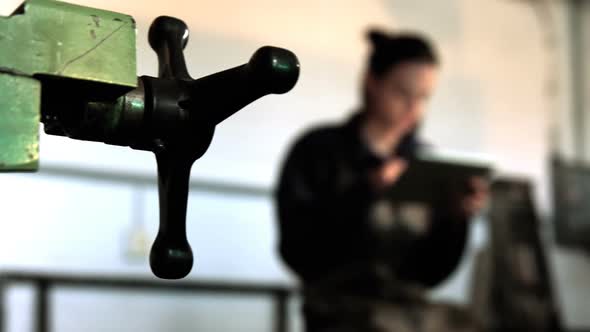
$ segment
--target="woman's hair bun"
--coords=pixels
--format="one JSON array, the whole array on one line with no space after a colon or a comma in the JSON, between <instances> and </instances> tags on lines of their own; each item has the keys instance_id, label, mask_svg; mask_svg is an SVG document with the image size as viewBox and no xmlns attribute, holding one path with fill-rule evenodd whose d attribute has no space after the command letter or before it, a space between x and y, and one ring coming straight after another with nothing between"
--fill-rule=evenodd
<instances>
[{"instance_id":1,"label":"woman's hair bun","mask_svg":"<svg viewBox=\"0 0 590 332\"><path fill-rule=\"evenodd\" d=\"M374 48L380 48L380 47L385 45L391 38L386 33L381 30L375 29L370 29L367 34L367 39L370 41Z\"/></svg>"}]
</instances>

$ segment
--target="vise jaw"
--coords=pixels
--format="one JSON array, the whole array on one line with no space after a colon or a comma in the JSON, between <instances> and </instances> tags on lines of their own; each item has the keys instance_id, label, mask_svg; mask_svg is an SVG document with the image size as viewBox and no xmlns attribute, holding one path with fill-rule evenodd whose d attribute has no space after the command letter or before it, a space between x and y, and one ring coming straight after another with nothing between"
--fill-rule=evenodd
<instances>
[{"instance_id":1,"label":"vise jaw","mask_svg":"<svg viewBox=\"0 0 590 332\"><path fill-rule=\"evenodd\" d=\"M67 107L77 102L114 99L137 87L136 60L135 22L131 16L49 0L29 0L23 4L9 17L0 17L0 171L34 171L38 169L39 153L39 124L42 120L50 127L56 108ZM78 111L72 109L60 111Z\"/></svg>"}]
</instances>

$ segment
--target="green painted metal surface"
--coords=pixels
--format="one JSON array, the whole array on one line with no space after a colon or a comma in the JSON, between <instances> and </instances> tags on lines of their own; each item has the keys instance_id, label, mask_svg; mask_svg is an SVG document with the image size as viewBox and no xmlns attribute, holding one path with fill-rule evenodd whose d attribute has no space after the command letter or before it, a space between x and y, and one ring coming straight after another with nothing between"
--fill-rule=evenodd
<instances>
[{"instance_id":1,"label":"green painted metal surface","mask_svg":"<svg viewBox=\"0 0 590 332\"><path fill-rule=\"evenodd\" d=\"M0 17L0 67L9 72L11 71L26 75L44 74L106 83L131 87L135 87L137 78L136 69L135 23L131 16L48 0L31 0L23 4L24 12L6 17Z\"/></svg>"},{"instance_id":2,"label":"green painted metal surface","mask_svg":"<svg viewBox=\"0 0 590 332\"><path fill-rule=\"evenodd\" d=\"M0 169L6 171L35 171L38 167L38 159L39 153L38 142L40 114L39 112L41 87L39 82L33 78L0 73Z\"/></svg>"},{"instance_id":3,"label":"green painted metal surface","mask_svg":"<svg viewBox=\"0 0 590 332\"><path fill-rule=\"evenodd\" d=\"M58 83L67 82L86 87L86 97L91 98L96 94L97 98L118 96L136 87L137 82L136 67L136 32L134 19L127 15L49 0L28 0L11 16L0 18L0 171L36 170L38 162L38 132L42 105L39 98L45 82ZM68 110L68 112L75 112L80 110Z\"/></svg>"}]
</instances>

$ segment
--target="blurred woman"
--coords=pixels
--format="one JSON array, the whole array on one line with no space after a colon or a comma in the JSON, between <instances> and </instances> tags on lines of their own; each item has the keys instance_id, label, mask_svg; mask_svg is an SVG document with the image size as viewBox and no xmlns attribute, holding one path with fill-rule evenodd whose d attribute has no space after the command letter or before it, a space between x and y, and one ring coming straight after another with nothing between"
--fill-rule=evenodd
<instances>
[{"instance_id":1,"label":"blurred woman","mask_svg":"<svg viewBox=\"0 0 590 332\"><path fill-rule=\"evenodd\" d=\"M440 283L454 270L461 258L467 236L468 220L480 210L485 201L485 184L475 178L470 184L473 190L464 195L451 195L451 188L431 188L440 197L426 206L400 206L386 197L387 193L395 189L396 180L411 166L411 161L424 145L416 135L429 99L435 89L439 68L439 60L431 45L424 37L414 34L389 34L373 30L369 35L372 49L363 83L363 105L343 124L321 125L309 131L296 141L285 161L276 195L280 234L279 251L284 261L301 279L304 289L304 309L307 332L348 331L410 331L430 325L442 327L443 323L431 324L425 315L435 307L425 306L424 291Z\"/></svg>"}]
</instances>

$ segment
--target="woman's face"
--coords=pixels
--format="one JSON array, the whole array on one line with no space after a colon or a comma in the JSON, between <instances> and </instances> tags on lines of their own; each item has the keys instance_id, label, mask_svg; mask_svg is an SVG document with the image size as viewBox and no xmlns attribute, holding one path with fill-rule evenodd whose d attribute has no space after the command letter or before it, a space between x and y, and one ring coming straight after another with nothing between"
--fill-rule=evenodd
<instances>
[{"instance_id":1,"label":"woman's face","mask_svg":"<svg viewBox=\"0 0 590 332\"><path fill-rule=\"evenodd\" d=\"M378 77L369 74L366 80L369 106L369 116L376 117L379 121L384 123L405 133L415 128L422 119L427 102L432 94L436 84L438 70L436 65L422 62L405 62L396 65L382 76Z\"/></svg>"}]
</instances>

